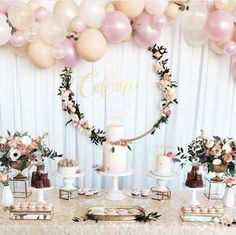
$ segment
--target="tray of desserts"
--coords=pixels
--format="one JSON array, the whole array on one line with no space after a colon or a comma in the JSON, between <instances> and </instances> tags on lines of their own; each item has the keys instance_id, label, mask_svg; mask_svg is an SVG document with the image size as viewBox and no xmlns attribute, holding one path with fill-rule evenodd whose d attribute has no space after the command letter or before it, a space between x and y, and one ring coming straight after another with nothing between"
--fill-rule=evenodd
<instances>
[{"instance_id":1,"label":"tray of desserts","mask_svg":"<svg viewBox=\"0 0 236 235\"><path fill-rule=\"evenodd\" d=\"M10 211L10 219L15 220L51 220L53 216L53 205L52 203L34 202L16 202L13 206Z\"/></svg>"},{"instance_id":2,"label":"tray of desserts","mask_svg":"<svg viewBox=\"0 0 236 235\"><path fill-rule=\"evenodd\" d=\"M80 199L96 198L102 196L102 193L97 190L99 189L93 188L80 188L82 189L78 189L78 194Z\"/></svg>"},{"instance_id":3,"label":"tray of desserts","mask_svg":"<svg viewBox=\"0 0 236 235\"><path fill-rule=\"evenodd\" d=\"M124 205L120 206L113 206L107 205L109 206L95 206L88 208L88 210L86 216L89 220L90 219L98 221L134 221L138 215L139 216L145 215L145 211L144 208L137 206Z\"/></svg>"},{"instance_id":4,"label":"tray of desserts","mask_svg":"<svg viewBox=\"0 0 236 235\"><path fill-rule=\"evenodd\" d=\"M224 210L223 205L214 205L216 206L210 205L197 205L199 206L183 205L181 209L182 213L181 217L184 222L220 222L221 220L221 218L224 214Z\"/></svg>"}]
</instances>

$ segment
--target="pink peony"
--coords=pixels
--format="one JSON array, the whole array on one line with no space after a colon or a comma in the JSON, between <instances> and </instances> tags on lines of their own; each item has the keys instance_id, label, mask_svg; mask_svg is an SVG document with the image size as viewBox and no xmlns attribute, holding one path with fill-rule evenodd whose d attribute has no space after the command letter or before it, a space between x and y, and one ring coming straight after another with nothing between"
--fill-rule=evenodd
<instances>
[{"instance_id":1,"label":"pink peony","mask_svg":"<svg viewBox=\"0 0 236 235\"><path fill-rule=\"evenodd\" d=\"M165 155L170 158L174 158L175 156L176 155L172 152L169 152Z\"/></svg>"},{"instance_id":2,"label":"pink peony","mask_svg":"<svg viewBox=\"0 0 236 235\"><path fill-rule=\"evenodd\" d=\"M21 155L26 155L28 152L28 150L26 146L21 144L19 144L18 146L17 144L17 149L18 149Z\"/></svg>"},{"instance_id":3,"label":"pink peony","mask_svg":"<svg viewBox=\"0 0 236 235\"><path fill-rule=\"evenodd\" d=\"M170 117L172 113L171 110L166 110L162 113L167 117Z\"/></svg>"}]
</instances>

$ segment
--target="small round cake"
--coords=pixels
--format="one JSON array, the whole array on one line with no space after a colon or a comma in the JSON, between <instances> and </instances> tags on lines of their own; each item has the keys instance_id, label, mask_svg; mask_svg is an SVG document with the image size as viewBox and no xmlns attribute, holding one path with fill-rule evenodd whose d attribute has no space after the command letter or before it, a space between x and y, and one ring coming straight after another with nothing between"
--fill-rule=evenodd
<instances>
[{"instance_id":1,"label":"small round cake","mask_svg":"<svg viewBox=\"0 0 236 235\"><path fill-rule=\"evenodd\" d=\"M58 162L58 172L62 174L64 174L71 175L76 173L79 168L79 164L78 161L70 159L63 159Z\"/></svg>"}]
</instances>

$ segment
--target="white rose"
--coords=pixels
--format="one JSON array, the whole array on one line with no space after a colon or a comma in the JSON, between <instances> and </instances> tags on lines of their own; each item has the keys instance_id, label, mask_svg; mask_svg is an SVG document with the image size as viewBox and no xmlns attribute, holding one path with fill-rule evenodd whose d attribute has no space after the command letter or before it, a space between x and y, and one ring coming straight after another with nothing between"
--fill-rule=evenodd
<instances>
[{"instance_id":1,"label":"white rose","mask_svg":"<svg viewBox=\"0 0 236 235\"><path fill-rule=\"evenodd\" d=\"M32 142L32 139L28 136L23 136L22 138L21 136L21 141L23 145L29 146Z\"/></svg>"},{"instance_id":2,"label":"white rose","mask_svg":"<svg viewBox=\"0 0 236 235\"><path fill-rule=\"evenodd\" d=\"M230 153L232 150L229 143L225 143L222 148L223 151L225 151L225 153Z\"/></svg>"},{"instance_id":3,"label":"white rose","mask_svg":"<svg viewBox=\"0 0 236 235\"><path fill-rule=\"evenodd\" d=\"M12 149L14 148L10 149L9 154L10 152L10 159L13 161L17 161L21 155L19 151L16 149Z\"/></svg>"},{"instance_id":4,"label":"white rose","mask_svg":"<svg viewBox=\"0 0 236 235\"><path fill-rule=\"evenodd\" d=\"M207 146L206 144L207 148L213 148L214 144L214 141L213 140L209 140L211 141L207 142Z\"/></svg>"},{"instance_id":5,"label":"white rose","mask_svg":"<svg viewBox=\"0 0 236 235\"><path fill-rule=\"evenodd\" d=\"M216 159L215 160L214 159L212 163L214 164L212 165L221 165L222 161L220 159Z\"/></svg>"},{"instance_id":6,"label":"white rose","mask_svg":"<svg viewBox=\"0 0 236 235\"><path fill-rule=\"evenodd\" d=\"M6 138L0 138L0 144L6 144L7 140Z\"/></svg>"}]
</instances>

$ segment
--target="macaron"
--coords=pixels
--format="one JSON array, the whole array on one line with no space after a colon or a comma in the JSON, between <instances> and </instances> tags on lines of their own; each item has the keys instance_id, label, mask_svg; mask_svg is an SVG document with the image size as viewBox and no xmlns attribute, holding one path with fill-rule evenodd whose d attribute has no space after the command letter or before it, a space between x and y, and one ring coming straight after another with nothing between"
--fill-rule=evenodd
<instances>
[{"instance_id":1,"label":"macaron","mask_svg":"<svg viewBox=\"0 0 236 235\"><path fill-rule=\"evenodd\" d=\"M215 208L211 208L207 210L210 211L208 212L212 214L216 213L216 209Z\"/></svg>"},{"instance_id":2,"label":"macaron","mask_svg":"<svg viewBox=\"0 0 236 235\"><path fill-rule=\"evenodd\" d=\"M217 210L216 208L216 213L222 214L223 212L224 214L224 208L218 208Z\"/></svg>"},{"instance_id":3,"label":"macaron","mask_svg":"<svg viewBox=\"0 0 236 235\"><path fill-rule=\"evenodd\" d=\"M195 213L200 213L200 208L197 207L191 210Z\"/></svg>"},{"instance_id":4,"label":"macaron","mask_svg":"<svg viewBox=\"0 0 236 235\"><path fill-rule=\"evenodd\" d=\"M86 193L85 191L85 196L90 196L94 195L94 192L92 191L87 191Z\"/></svg>"},{"instance_id":5,"label":"macaron","mask_svg":"<svg viewBox=\"0 0 236 235\"><path fill-rule=\"evenodd\" d=\"M44 203L42 202L38 202L36 205L37 208L39 209L43 209L44 205Z\"/></svg>"},{"instance_id":6,"label":"macaron","mask_svg":"<svg viewBox=\"0 0 236 235\"><path fill-rule=\"evenodd\" d=\"M201 208L200 209L201 213L205 214L208 213L208 208L204 207L203 207Z\"/></svg>"}]
</instances>

